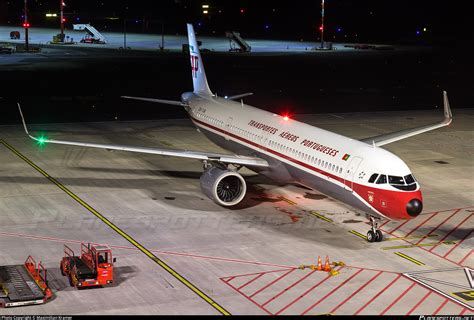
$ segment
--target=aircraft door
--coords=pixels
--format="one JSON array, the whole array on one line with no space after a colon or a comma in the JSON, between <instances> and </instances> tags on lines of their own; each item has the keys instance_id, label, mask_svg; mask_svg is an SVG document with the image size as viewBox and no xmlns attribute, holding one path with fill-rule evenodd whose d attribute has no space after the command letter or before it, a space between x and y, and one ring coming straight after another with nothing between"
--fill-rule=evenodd
<instances>
[{"instance_id":1,"label":"aircraft door","mask_svg":"<svg viewBox=\"0 0 474 320\"><path fill-rule=\"evenodd\" d=\"M267 146L268 148L269 144L269 141L270 131L262 131L260 137L260 141L263 146Z\"/></svg>"},{"instance_id":2,"label":"aircraft door","mask_svg":"<svg viewBox=\"0 0 474 320\"><path fill-rule=\"evenodd\" d=\"M344 179L345 186L344 186L346 190L352 190L353 188L353 183L355 174L359 166L363 159L360 157L354 156L346 168Z\"/></svg>"},{"instance_id":3,"label":"aircraft door","mask_svg":"<svg viewBox=\"0 0 474 320\"><path fill-rule=\"evenodd\" d=\"M231 129L233 121L233 117L229 117L227 120L226 127L226 131L230 133L233 131ZM225 139L228 140L229 140L229 135L226 135Z\"/></svg>"}]
</instances>

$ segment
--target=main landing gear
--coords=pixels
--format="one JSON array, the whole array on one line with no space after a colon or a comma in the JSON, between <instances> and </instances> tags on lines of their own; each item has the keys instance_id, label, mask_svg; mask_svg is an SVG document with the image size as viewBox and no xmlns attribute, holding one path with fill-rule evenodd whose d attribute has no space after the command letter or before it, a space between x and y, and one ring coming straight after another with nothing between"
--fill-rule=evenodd
<instances>
[{"instance_id":1,"label":"main landing gear","mask_svg":"<svg viewBox=\"0 0 474 320\"><path fill-rule=\"evenodd\" d=\"M378 229L378 225L374 217L370 216L371 229L369 230L367 234L367 238L368 242L380 242L383 240L383 236L382 232Z\"/></svg>"}]
</instances>

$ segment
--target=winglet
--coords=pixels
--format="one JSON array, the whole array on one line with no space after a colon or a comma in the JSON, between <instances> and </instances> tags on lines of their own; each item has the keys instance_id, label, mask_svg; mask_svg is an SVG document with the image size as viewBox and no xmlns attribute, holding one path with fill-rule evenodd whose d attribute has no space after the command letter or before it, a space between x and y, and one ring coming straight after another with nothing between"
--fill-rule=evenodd
<instances>
[{"instance_id":1,"label":"winglet","mask_svg":"<svg viewBox=\"0 0 474 320\"><path fill-rule=\"evenodd\" d=\"M22 122L24 129L25 133L32 139L38 141L40 140L30 135L27 128L24 118L21 108L20 103L17 102L17 104L22 121Z\"/></svg>"},{"instance_id":2,"label":"winglet","mask_svg":"<svg viewBox=\"0 0 474 320\"><path fill-rule=\"evenodd\" d=\"M444 122L447 122L445 123L450 124L452 121L452 115L448 98L447 93L446 91L443 91L443 97L444 111L444 115L445 119Z\"/></svg>"},{"instance_id":3,"label":"winglet","mask_svg":"<svg viewBox=\"0 0 474 320\"><path fill-rule=\"evenodd\" d=\"M17 104L21 118L23 125L25 133L29 136L30 136L29 132L28 132L26 124L24 118L21 108L20 104L18 101Z\"/></svg>"}]
</instances>

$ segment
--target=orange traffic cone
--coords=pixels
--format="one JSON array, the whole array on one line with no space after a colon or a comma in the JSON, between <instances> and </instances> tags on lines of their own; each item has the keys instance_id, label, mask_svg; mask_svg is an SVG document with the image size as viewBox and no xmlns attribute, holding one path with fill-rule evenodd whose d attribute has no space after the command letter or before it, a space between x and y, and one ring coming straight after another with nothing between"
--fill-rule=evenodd
<instances>
[{"instance_id":1,"label":"orange traffic cone","mask_svg":"<svg viewBox=\"0 0 474 320\"><path fill-rule=\"evenodd\" d=\"M327 255L326 258L326 259L324 267L324 271L328 271L327 272L331 271L331 266L330 268L329 259Z\"/></svg>"},{"instance_id":2,"label":"orange traffic cone","mask_svg":"<svg viewBox=\"0 0 474 320\"><path fill-rule=\"evenodd\" d=\"M317 270L320 271L323 269L321 259L319 255L318 258Z\"/></svg>"}]
</instances>

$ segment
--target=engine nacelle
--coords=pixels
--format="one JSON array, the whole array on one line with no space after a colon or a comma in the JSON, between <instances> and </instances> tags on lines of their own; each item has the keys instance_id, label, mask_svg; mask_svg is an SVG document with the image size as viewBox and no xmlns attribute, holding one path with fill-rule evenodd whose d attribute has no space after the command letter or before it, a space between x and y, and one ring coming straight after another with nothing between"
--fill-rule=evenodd
<instances>
[{"instance_id":1,"label":"engine nacelle","mask_svg":"<svg viewBox=\"0 0 474 320\"><path fill-rule=\"evenodd\" d=\"M200 181L202 190L207 196L218 204L224 206L232 206L238 204L244 197L246 193L246 182L240 174L234 171L222 169L217 167L211 166L204 171L200 178Z\"/></svg>"}]
</instances>

